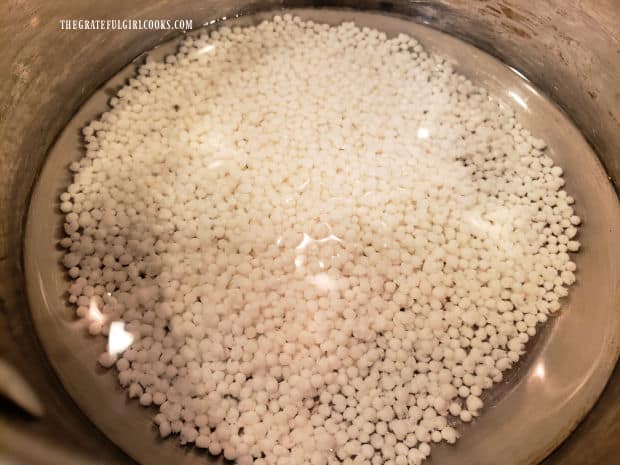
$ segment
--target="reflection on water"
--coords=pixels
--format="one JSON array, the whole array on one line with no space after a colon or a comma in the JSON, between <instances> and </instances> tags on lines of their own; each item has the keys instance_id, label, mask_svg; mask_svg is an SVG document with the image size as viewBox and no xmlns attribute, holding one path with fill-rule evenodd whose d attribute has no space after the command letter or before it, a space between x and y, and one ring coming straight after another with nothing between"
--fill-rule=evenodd
<instances>
[{"instance_id":1,"label":"reflection on water","mask_svg":"<svg viewBox=\"0 0 620 465\"><path fill-rule=\"evenodd\" d=\"M306 233L303 234L303 239L300 244L296 247L296 250L302 250L306 248L309 244L313 242L313 239Z\"/></svg>"},{"instance_id":2,"label":"reflection on water","mask_svg":"<svg viewBox=\"0 0 620 465\"><path fill-rule=\"evenodd\" d=\"M122 321L115 321L111 323L108 338L108 346L107 350L110 355L118 355L124 351L133 343L134 339L133 335L125 330L125 323Z\"/></svg>"},{"instance_id":3,"label":"reflection on water","mask_svg":"<svg viewBox=\"0 0 620 465\"><path fill-rule=\"evenodd\" d=\"M424 127L422 127L418 129L417 133L417 137L420 139L425 139L429 138L430 132L429 134L429 129Z\"/></svg>"},{"instance_id":4,"label":"reflection on water","mask_svg":"<svg viewBox=\"0 0 620 465\"><path fill-rule=\"evenodd\" d=\"M308 233L303 233L303 238L295 248L299 254L294 258L295 269L302 272L308 261L306 254L300 253L313 244L326 244L332 241L338 243L343 243L342 239L332 233L329 225L326 225L329 232L326 236L319 239L314 239ZM334 290L338 288L337 280L325 272L321 272L311 275L306 278L308 282L312 283L321 293L325 293ZM330 266L322 259L317 259L316 263L319 269L324 270ZM335 258L335 254L332 254L329 258ZM280 245L281 238L276 242Z\"/></svg>"},{"instance_id":5,"label":"reflection on water","mask_svg":"<svg viewBox=\"0 0 620 465\"><path fill-rule=\"evenodd\" d=\"M208 44L199 50L198 53L201 54L209 53L215 49L214 45L210 44Z\"/></svg>"},{"instance_id":6,"label":"reflection on water","mask_svg":"<svg viewBox=\"0 0 620 465\"><path fill-rule=\"evenodd\" d=\"M98 322L102 323L104 319L103 315L99 309L96 300L93 298L91 298L89 306L88 314L88 318L93 322Z\"/></svg>"},{"instance_id":7,"label":"reflection on water","mask_svg":"<svg viewBox=\"0 0 620 465\"><path fill-rule=\"evenodd\" d=\"M297 245L296 250L302 250L306 248L309 244L314 243L320 243L318 244L324 243L330 241L343 242L340 238L333 234L330 234L325 237L316 240L311 237L306 233L303 233L303 238L301 242Z\"/></svg>"},{"instance_id":8,"label":"reflection on water","mask_svg":"<svg viewBox=\"0 0 620 465\"><path fill-rule=\"evenodd\" d=\"M319 290L324 291L329 291L337 289L337 285L336 281L326 273L319 273L310 278L310 279Z\"/></svg>"},{"instance_id":9,"label":"reflection on water","mask_svg":"<svg viewBox=\"0 0 620 465\"><path fill-rule=\"evenodd\" d=\"M528 107L528 106L524 99L517 93L514 91L510 90L509 92L508 90L508 95L520 106L527 111Z\"/></svg>"}]
</instances>

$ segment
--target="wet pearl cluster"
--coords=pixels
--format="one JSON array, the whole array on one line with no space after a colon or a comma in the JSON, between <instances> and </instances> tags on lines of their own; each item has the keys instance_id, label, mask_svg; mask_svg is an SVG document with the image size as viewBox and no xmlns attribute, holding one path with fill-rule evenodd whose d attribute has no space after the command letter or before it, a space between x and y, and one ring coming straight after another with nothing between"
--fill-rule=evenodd
<instances>
[{"instance_id":1,"label":"wet pearl cluster","mask_svg":"<svg viewBox=\"0 0 620 465\"><path fill-rule=\"evenodd\" d=\"M334 27L285 15L249 28L226 28L185 39L177 53L160 62L148 60L110 102L111 109L84 128L86 156L71 165L74 181L60 197L60 210L65 214L64 263L70 277L69 298L91 333L108 335L109 347L98 362L117 368L120 384L144 406L155 405L158 431L245 465L353 464L418 465L430 454L432 443L457 441L457 422L469 422L482 411L481 393L502 379L502 372L517 362L538 323L545 322L575 280L576 267L569 254L579 249L573 200L563 189L562 171L546 153L545 143L520 126L512 110L457 73L444 58L425 52L416 40L403 34L390 38L378 31L348 23ZM119 333L129 342L118 348Z\"/></svg>"}]
</instances>

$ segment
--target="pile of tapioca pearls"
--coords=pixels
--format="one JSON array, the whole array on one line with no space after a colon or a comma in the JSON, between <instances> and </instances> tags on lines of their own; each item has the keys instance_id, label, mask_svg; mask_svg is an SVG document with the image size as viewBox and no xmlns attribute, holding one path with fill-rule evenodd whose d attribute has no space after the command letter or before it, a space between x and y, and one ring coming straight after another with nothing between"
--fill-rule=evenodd
<instances>
[{"instance_id":1,"label":"pile of tapioca pearls","mask_svg":"<svg viewBox=\"0 0 620 465\"><path fill-rule=\"evenodd\" d=\"M65 216L64 263L71 278L70 299L91 333L109 336L108 350L98 360L106 367L116 366L121 385L144 406L154 405L160 412L154 417L162 437L177 433L181 441L246 465L349 464L418 465L430 454L432 443L457 441L457 421L469 422L482 411L482 391L502 380L502 372L517 362L538 323L544 323L575 280L575 265L568 253L579 250L573 200L563 189L562 171L546 154L545 143L522 128L512 111L454 71L444 58L425 52L416 40L404 34L394 37L349 23L334 27L284 15L254 27L227 28L184 40L179 52L160 62L148 60L111 102L111 109L83 129L87 155L71 166L75 179L59 199Z\"/></svg>"}]
</instances>

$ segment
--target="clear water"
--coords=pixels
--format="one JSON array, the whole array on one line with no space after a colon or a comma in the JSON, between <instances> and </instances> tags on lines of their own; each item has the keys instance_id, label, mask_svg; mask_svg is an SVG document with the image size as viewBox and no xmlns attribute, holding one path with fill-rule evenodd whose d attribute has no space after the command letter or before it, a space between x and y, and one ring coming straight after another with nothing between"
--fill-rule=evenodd
<instances>
[{"instance_id":1,"label":"clear water","mask_svg":"<svg viewBox=\"0 0 620 465\"><path fill-rule=\"evenodd\" d=\"M26 263L33 316L43 343L67 390L96 425L131 456L142 463L201 463L207 456L193 450L189 452L181 448L172 440L160 443L149 426L153 413L135 403L127 404L113 374L94 372L94 362L105 344L104 339L90 339L73 317L74 309L66 305L64 270L58 264L62 252L54 246L61 233L61 220L56 211L58 194L70 183L68 164L84 155L79 130L106 109L108 99L135 73L136 65L143 61L142 55L111 79L86 102L61 135L50 153L35 192L29 214L26 241ZM486 89L503 104L513 107L521 121L534 135L546 139L553 157L564 169L567 186L577 200L576 210L581 216L614 193L599 183L604 175L598 161L579 133L562 114L521 75L490 56L454 38L409 21L385 15L335 10L292 10L302 18L332 24L348 21L382 30L389 35L405 32L418 39L427 50L447 56L454 64L455 70ZM446 446L434 447L432 459L425 463L494 464L522 463L524 458L536 456L557 438L557 431L537 431L534 421L537 417L536 406L542 411L551 401L544 384L531 383L541 372L547 352L553 349L553 337L563 327L552 322L538 337L532 349L503 383L487 393L487 405L492 405L478 421L461 429L464 436L455 447ZM606 253L593 248L577 258L581 276L597 266L597 255ZM562 311L566 314L571 307L587 301L587 292L581 283L571 290L571 297ZM271 17L273 12L225 21L229 25L247 25ZM147 53L159 60L176 49L178 41L171 41ZM591 233L587 222L582 231L581 240L586 245ZM535 402L526 408L523 401L536 398ZM512 446L504 444L507 437L511 437ZM529 430L522 425L533 425Z\"/></svg>"}]
</instances>

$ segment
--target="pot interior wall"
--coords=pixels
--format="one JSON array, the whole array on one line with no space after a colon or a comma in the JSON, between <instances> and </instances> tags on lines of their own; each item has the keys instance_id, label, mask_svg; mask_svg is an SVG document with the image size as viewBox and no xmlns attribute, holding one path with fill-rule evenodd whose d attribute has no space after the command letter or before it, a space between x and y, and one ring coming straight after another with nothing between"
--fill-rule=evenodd
<instances>
[{"instance_id":1,"label":"pot interior wall","mask_svg":"<svg viewBox=\"0 0 620 465\"><path fill-rule=\"evenodd\" d=\"M10 4L0 19L0 71L0 137L3 142L0 151L0 266L0 351L17 366L29 366L24 375L38 388L50 412L45 421L33 425L24 418L17 417L17 428L26 428L53 439L67 439L91 449L101 458L123 460L122 456L87 422L63 391L46 361L33 330L25 297L21 258L23 222L33 184L53 141L85 100L105 81L142 52L172 37L173 31L60 31L60 19L174 18L192 19L196 27L212 19L287 6L331 6L377 9L407 16L470 42L498 57L522 73L564 109L596 151L616 187L620 179L620 159L613 149L620 146L620 96L617 84L620 74L619 46L620 6L613 0L602 0L530 2L525 0L465 2L461 0L424 1L336 1L306 2L261 1L257 2L170 0L122 2L24 0Z\"/></svg>"}]
</instances>

